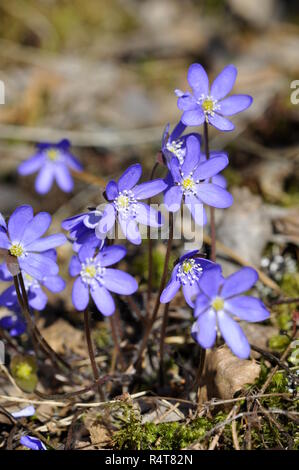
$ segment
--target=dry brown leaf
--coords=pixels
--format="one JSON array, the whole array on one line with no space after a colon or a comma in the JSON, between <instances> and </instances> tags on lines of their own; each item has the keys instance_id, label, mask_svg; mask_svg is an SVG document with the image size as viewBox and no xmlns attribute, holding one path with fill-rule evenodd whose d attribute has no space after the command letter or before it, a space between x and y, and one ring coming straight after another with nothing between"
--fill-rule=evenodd
<instances>
[{"instance_id":1,"label":"dry brown leaf","mask_svg":"<svg viewBox=\"0 0 299 470\"><path fill-rule=\"evenodd\" d=\"M86 352L83 332L78 329L74 328L71 324L62 319L57 320L57 321L47 328L41 328L42 333L46 340L55 351L59 354L64 354L68 350L73 352L81 356L86 357Z\"/></svg>"},{"instance_id":2,"label":"dry brown leaf","mask_svg":"<svg viewBox=\"0 0 299 470\"><path fill-rule=\"evenodd\" d=\"M201 400L205 401L213 398L226 399L232 399L236 393L244 388L245 385L253 383L258 377L260 372L260 365L252 360L242 360L233 355L231 351L225 346L213 351L208 351L206 358L205 366L203 376L201 382Z\"/></svg>"},{"instance_id":3,"label":"dry brown leaf","mask_svg":"<svg viewBox=\"0 0 299 470\"><path fill-rule=\"evenodd\" d=\"M84 424L90 435L90 439L92 444L98 447L102 447L107 445L111 440L109 433L106 427L98 421L98 412L94 410L85 415L83 419Z\"/></svg>"}]
</instances>

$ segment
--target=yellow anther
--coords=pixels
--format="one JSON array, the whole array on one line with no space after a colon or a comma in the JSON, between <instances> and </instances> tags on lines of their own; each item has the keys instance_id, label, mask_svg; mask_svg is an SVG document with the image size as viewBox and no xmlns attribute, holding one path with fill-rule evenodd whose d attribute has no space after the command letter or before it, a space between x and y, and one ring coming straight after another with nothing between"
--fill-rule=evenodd
<instances>
[{"instance_id":1,"label":"yellow anther","mask_svg":"<svg viewBox=\"0 0 299 470\"><path fill-rule=\"evenodd\" d=\"M223 309L224 305L224 300L221 298L220 297L216 297L213 301L212 303L212 307L217 311L219 311Z\"/></svg>"},{"instance_id":2,"label":"yellow anther","mask_svg":"<svg viewBox=\"0 0 299 470\"><path fill-rule=\"evenodd\" d=\"M59 152L55 149L49 149L47 152L47 156L49 160L54 161L56 161L57 160L59 156Z\"/></svg>"},{"instance_id":3,"label":"yellow anther","mask_svg":"<svg viewBox=\"0 0 299 470\"><path fill-rule=\"evenodd\" d=\"M193 179L189 177L188 177L184 179L182 183L183 188L188 191L193 189L193 188L195 184Z\"/></svg>"},{"instance_id":4,"label":"yellow anther","mask_svg":"<svg viewBox=\"0 0 299 470\"><path fill-rule=\"evenodd\" d=\"M119 207L120 208L124 209L128 207L129 205L129 197L127 196L122 195L117 198L117 203Z\"/></svg>"},{"instance_id":5,"label":"yellow anther","mask_svg":"<svg viewBox=\"0 0 299 470\"><path fill-rule=\"evenodd\" d=\"M11 255L17 257L19 257L23 255L24 251L23 247L18 243L12 244L9 250Z\"/></svg>"},{"instance_id":6,"label":"yellow anther","mask_svg":"<svg viewBox=\"0 0 299 470\"><path fill-rule=\"evenodd\" d=\"M90 265L85 268L85 273L92 278L96 276L97 271L95 266L94 265Z\"/></svg>"},{"instance_id":7,"label":"yellow anther","mask_svg":"<svg viewBox=\"0 0 299 470\"><path fill-rule=\"evenodd\" d=\"M185 274L187 274L192 270L194 263L193 264L191 260L185 260L182 264L182 269Z\"/></svg>"},{"instance_id":8,"label":"yellow anther","mask_svg":"<svg viewBox=\"0 0 299 470\"><path fill-rule=\"evenodd\" d=\"M214 101L211 99L208 98L203 101L202 105L204 112L209 113L213 111L215 106Z\"/></svg>"}]
</instances>

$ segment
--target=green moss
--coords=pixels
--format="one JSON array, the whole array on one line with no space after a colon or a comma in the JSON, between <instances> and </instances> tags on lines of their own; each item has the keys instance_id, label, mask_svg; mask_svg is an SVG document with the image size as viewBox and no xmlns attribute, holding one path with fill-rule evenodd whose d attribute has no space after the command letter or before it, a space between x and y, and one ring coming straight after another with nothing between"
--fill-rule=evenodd
<instances>
[{"instance_id":1,"label":"green moss","mask_svg":"<svg viewBox=\"0 0 299 470\"><path fill-rule=\"evenodd\" d=\"M110 345L111 341L111 337L108 326L104 323L101 323L99 327L95 331L93 335L94 340L98 348L103 349Z\"/></svg>"},{"instance_id":2,"label":"green moss","mask_svg":"<svg viewBox=\"0 0 299 470\"><path fill-rule=\"evenodd\" d=\"M243 182L243 179L241 175L241 172L235 170L230 167L228 169L228 167L224 170L223 175L227 180L228 185L229 187L234 186L241 186Z\"/></svg>"},{"instance_id":3,"label":"green moss","mask_svg":"<svg viewBox=\"0 0 299 470\"><path fill-rule=\"evenodd\" d=\"M124 450L127 449L141 450L145 449L160 450L176 450L181 449L205 436L206 432L214 425L206 418L197 418L187 424L178 422L162 423L156 424L152 422L146 423L142 423L140 413L130 405L126 404L123 409L123 416L120 418L122 425L118 431L114 434L114 445L116 449Z\"/></svg>"},{"instance_id":4,"label":"green moss","mask_svg":"<svg viewBox=\"0 0 299 470\"><path fill-rule=\"evenodd\" d=\"M272 350L279 351L284 351L287 346L289 345L290 341L290 339L285 335L275 335L271 337L269 341L269 346Z\"/></svg>"},{"instance_id":5,"label":"green moss","mask_svg":"<svg viewBox=\"0 0 299 470\"><path fill-rule=\"evenodd\" d=\"M165 258L165 253L164 253L157 249L154 249L153 252L152 263L153 261L153 274L152 278L153 288L156 289L159 287L161 278L163 273L164 264ZM132 266L133 274L140 277L146 281L148 280L148 253L146 252L141 255L134 258L133 264ZM171 271L171 265L172 267L174 260L175 262L175 257L171 257L169 265Z\"/></svg>"}]
</instances>

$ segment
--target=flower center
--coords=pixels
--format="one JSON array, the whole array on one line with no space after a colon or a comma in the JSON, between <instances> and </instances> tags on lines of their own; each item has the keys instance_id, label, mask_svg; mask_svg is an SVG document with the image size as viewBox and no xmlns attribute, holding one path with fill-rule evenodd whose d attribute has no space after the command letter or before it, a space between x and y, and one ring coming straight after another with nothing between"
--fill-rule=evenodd
<instances>
[{"instance_id":1,"label":"flower center","mask_svg":"<svg viewBox=\"0 0 299 470\"><path fill-rule=\"evenodd\" d=\"M192 263L192 260L187 260L183 262L182 267L184 273L187 274L188 274L193 267L194 263Z\"/></svg>"},{"instance_id":2,"label":"flower center","mask_svg":"<svg viewBox=\"0 0 299 470\"><path fill-rule=\"evenodd\" d=\"M12 244L9 250L11 255L17 257L21 257L24 253L24 249L20 243L15 243L13 244Z\"/></svg>"},{"instance_id":3,"label":"flower center","mask_svg":"<svg viewBox=\"0 0 299 470\"><path fill-rule=\"evenodd\" d=\"M179 140L175 140L171 142L167 142L166 146L167 150L176 156L179 161L180 164L183 164L186 151L185 148L182 148L183 144L183 141Z\"/></svg>"},{"instance_id":4,"label":"flower center","mask_svg":"<svg viewBox=\"0 0 299 470\"><path fill-rule=\"evenodd\" d=\"M195 183L193 179L194 178L188 177L183 180L182 185L185 191L192 191L194 189Z\"/></svg>"},{"instance_id":5,"label":"flower center","mask_svg":"<svg viewBox=\"0 0 299 470\"><path fill-rule=\"evenodd\" d=\"M212 113L210 112L214 110L214 102L213 100L208 98L209 99L204 100L202 104L202 105L204 112L210 113Z\"/></svg>"},{"instance_id":6,"label":"flower center","mask_svg":"<svg viewBox=\"0 0 299 470\"><path fill-rule=\"evenodd\" d=\"M117 198L117 202L118 206L120 209L124 209L128 208L129 204L129 197L127 196L122 195Z\"/></svg>"},{"instance_id":7,"label":"flower center","mask_svg":"<svg viewBox=\"0 0 299 470\"><path fill-rule=\"evenodd\" d=\"M48 150L47 151L47 157L50 161L54 162L58 160L59 158L59 151L53 148Z\"/></svg>"},{"instance_id":8,"label":"flower center","mask_svg":"<svg viewBox=\"0 0 299 470\"><path fill-rule=\"evenodd\" d=\"M199 279L202 273L202 269L200 265L195 259L191 258L183 261L180 265L177 272L177 278L181 283L181 284L185 285L188 283L192 285Z\"/></svg>"},{"instance_id":9,"label":"flower center","mask_svg":"<svg viewBox=\"0 0 299 470\"><path fill-rule=\"evenodd\" d=\"M218 104L218 100L214 99L212 96L208 95L206 96L202 95L197 101L202 107L203 110L205 115L206 120L208 123L208 117L210 116L214 117L215 111L220 109L220 105Z\"/></svg>"},{"instance_id":10,"label":"flower center","mask_svg":"<svg viewBox=\"0 0 299 470\"><path fill-rule=\"evenodd\" d=\"M82 280L85 284L91 286L89 287L94 288L98 282L101 286L103 283L103 277L105 270L105 268L101 267L99 263L96 263L94 259L89 259L84 263L83 264L82 262L80 275Z\"/></svg>"},{"instance_id":11,"label":"flower center","mask_svg":"<svg viewBox=\"0 0 299 470\"><path fill-rule=\"evenodd\" d=\"M212 306L217 312L223 309L224 305L224 300L220 297L215 297L215 298L212 303Z\"/></svg>"},{"instance_id":12,"label":"flower center","mask_svg":"<svg viewBox=\"0 0 299 470\"><path fill-rule=\"evenodd\" d=\"M114 205L116 209L121 215L123 218L127 218L129 215L135 217L136 215L136 204L137 202L132 191L130 190L125 190L121 192L120 192L116 199L114 201Z\"/></svg>"},{"instance_id":13,"label":"flower center","mask_svg":"<svg viewBox=\"0 0 299 470\"><path fill-rule=\"evenodd\" d=\"M94 265L90 265L85 268L85 274L92 278L94 278L96 275L96 267Z\"/></svg>"}]
</instances>

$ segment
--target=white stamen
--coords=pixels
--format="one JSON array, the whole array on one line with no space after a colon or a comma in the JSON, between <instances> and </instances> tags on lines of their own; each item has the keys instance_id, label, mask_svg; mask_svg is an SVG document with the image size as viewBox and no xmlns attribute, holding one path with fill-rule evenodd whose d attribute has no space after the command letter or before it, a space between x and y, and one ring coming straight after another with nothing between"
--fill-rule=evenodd
<instances>
[{"instance_id":1,"label":"white stamen","mask_svg":"<svg viewBox=\"0 0 299 470\"><path fill-rule=\"evenodd\" d=\"M188 282L191 286L197 281L198 281L201 275L203 270L201 266L200 267L200 263L193 258L190 258L183 261L178 268L177 274L176 276L178 281L180 281L182 285L186 285Z\"/></svg>"}]
</instances>

